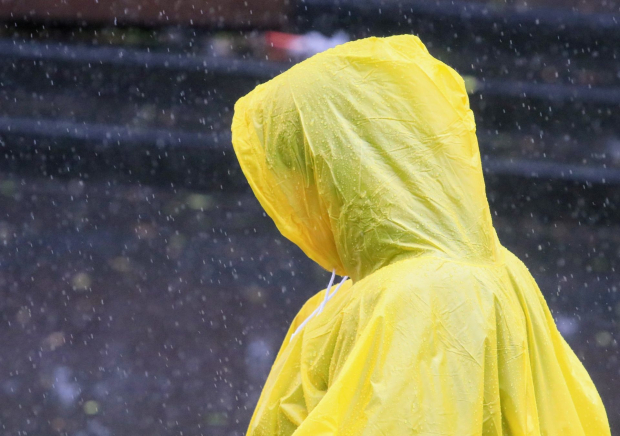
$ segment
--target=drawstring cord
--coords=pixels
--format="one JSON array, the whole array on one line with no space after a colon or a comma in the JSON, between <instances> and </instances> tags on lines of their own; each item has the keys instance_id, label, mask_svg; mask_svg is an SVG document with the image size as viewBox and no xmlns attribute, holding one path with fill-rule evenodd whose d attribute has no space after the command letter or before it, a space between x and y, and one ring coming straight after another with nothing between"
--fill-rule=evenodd
<instances>
[{"instance_id":1,"label":"drawstring cord","mask_svg":"<svg viewBox=\"0 0 620 436\"><path fill-rule=\"evenodd\" d=\"M325 296L321 304L302 322L291 336L291 341L303 328L313 317L321 313L329 300L337 293L340 288L349 277L345 275L332 294L331 289L333 285L335 279L336 273L334 269L330 280L325 292Z\"/></svg>"},{"instance_id":2,"label":"drawstring cord","mask_svg":"<svg viewBox=\"0 0 620 436\"><path fill-rule=\"evenodd\" d=\"M333 283L335 279L335 269L334 269L331 276L330 280L326 289L325 296L322 302L317 309L318 309L318 313L316 314L320 314L325 306L328 300Z\"/></svg>"}]
</instances>

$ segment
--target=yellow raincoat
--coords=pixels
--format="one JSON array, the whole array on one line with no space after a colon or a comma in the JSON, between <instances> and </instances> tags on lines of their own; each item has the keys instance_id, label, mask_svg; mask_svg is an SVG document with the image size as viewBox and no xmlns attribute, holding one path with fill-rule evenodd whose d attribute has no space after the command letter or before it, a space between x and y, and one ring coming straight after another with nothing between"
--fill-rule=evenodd
<instances>
[{"instance_id":1,"label":"yellow raincoat","mask_svg":"<svg viewBox=\"0 0 620 436\"><path fill-rule=\"evenodd\" d=\"M324 268L352 278L291 341L291 335L323 300L325 290L310 299L295 318L268 377L248 430L248 435L318 436L323 435L610 435L603 403L585 369L558 332L542 294L525 266L498 241L487 202L474 121L462 79L455 71L432 57L418 38L410 36L357 40L316 55L259 87L237 102L232 128L234 149L252 189L281 232Z\"/></svg>"}]
</instances>

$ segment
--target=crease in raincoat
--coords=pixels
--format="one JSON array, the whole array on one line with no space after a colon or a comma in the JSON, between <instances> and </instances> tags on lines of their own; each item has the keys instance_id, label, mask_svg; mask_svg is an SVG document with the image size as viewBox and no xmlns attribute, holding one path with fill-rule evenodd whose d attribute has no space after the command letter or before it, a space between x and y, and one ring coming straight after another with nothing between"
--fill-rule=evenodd
<instances>
[{"instance_id":1,"label":"crease in raincoat","mask_svg":"<svg viewBox=\"0 0 620 436\"><path fill-rule=\"evenodd\" d=\"M347 43L310 58L254 90L236 103L232 128L234 148L243 171L256 196L281 233L327 270L352 277L293 338L292 334L324 300L324 290L312 297L295 317L273 365L249 425L248 435L610 435L603 404L586 370L559 333L542 294L526 267L498 242L486 197L474 120L461 76L432 56L417 37L406 35L386 38L370 38Z\"/></svg>"}]
</instances>

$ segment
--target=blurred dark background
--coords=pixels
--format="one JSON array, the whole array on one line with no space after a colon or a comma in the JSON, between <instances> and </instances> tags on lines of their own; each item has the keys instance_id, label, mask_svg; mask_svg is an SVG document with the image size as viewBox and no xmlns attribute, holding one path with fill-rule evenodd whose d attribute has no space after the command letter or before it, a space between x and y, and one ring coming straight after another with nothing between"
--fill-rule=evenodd
<instances>
[{"instance_id":1,"label":"blurred dark background","mask_svg":"<svg viewBox=\"0 0 620 436\"><path fill-rule=\"evenodd\" d=\"M236 164L229 137L234 100L301 59L346 40L411 32L420 36L432 53L464 75L477 123L489 198L500 240L524 261L538 281L560 329L590 373L604 401L615 434L620 434L620 292L620 26L620 2L568 0L491 1L257 0L0 0L0 433L8 435L242 435L272 361L290 321L306 299L324 286L329 276L280 235L255 200Z\"/></svg>"}]
</instances>

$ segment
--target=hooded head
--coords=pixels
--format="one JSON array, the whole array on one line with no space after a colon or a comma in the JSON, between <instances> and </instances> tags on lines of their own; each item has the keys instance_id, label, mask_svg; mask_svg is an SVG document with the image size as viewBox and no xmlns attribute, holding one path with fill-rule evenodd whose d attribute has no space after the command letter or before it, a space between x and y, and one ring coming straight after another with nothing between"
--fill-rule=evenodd
<instances>
[{"instance_id":1,"label":"hooded head","mask_svg":"<svg viewBox=\"0 0 620 436\"><path fill-rule=\"evenodd\" d=\"M493 227L486 197L474 121L462 78L453 70L431 56L418 37L405 35L386 38L370 38L347 43L312 57L257 88L237 102L232 126L233 144L242 169L255 194L282 234L296 244L311 258L327 270L350 276L355 282L384 266L407 257L430 254L471 262L494 262L498 256L499 244Z\"/></svg>"}]
</instances>

